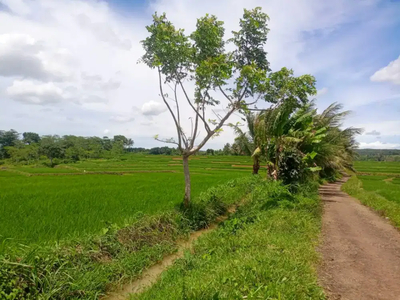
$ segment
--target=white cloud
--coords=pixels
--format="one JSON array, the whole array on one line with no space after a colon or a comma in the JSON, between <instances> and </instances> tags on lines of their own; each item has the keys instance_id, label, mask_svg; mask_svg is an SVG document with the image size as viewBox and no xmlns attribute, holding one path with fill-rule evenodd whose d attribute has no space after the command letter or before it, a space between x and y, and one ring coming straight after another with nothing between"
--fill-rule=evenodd
<instances>
[{"instance_id":1,"label":"white cloud","mask_svg":"<svg viewBox=\"0 0 400 300\"><path fill-rule=\"evenodd\" d=\"M385 143L380 141L374 141L376 142L365 143L367 142L362 142L359 144L359 148L366 149L400 149L400 144L389 143Z\"/></svg>"},{"instance_id":2,"label":"white cloud","mask_svg":"<svg viewBox=\"0 0 400 300\"><path fill-rule=\"evenodd\" d=\"M135 118L130 116L116 115L118 116L114 116L110 117L110 121L111 121L119 123L125 123L132 122L136 119Z\"/></svg>"},{"instance_id":3,"label":"white cloud","mask_svg":"<svg viewBox=\"0 0 400 300\"><path fill-rule=\"evenodd\" d=\"M29 7L25 4L23 0L0 0L0 3L2 3L7 6L8 6L11 11L17 14L24 15L28 14L30 11Z\"/></svg>"},{"instance_id":4,"label":"white cloud","mask_svg":"<svg viewBox=\"0 0 400 300\"><path fill-rule=\"evenodd\" d=\"M79 14L77 17L78 24L84 29L88 30L98 39L103 42L108 43L114 46L117 46L125 50L130 50L132 46L131 40L127 39L120 39L119 37L110 26L110 25L104 22L99 22L93 23L87 15L83 14Z\"/></svg>"},{"instance_id":5,"label":"white cloud","mask_svg":"<svg viewBox=\"0 0 400 300\"><path fill-rule=\"evenodd\" d=\"M81 102L86 103L107 103L108 101L107 99L100 96L94 95L86 95L81 98Z\"/></svg>"},{"instance_id":6,"label":"white cloud","mask_svg":"<svg viewBox=\"0 0 400 300\"><path fill-rule=\"evenodd\" d=\"M351 124L355 127L364 129L367 135L371 135L372 132L375 135L379 134L383 136L391 136L400 135L400 120L397 120L393 121L383 121L375 123L365 123Z\"/></svg>"},{"instance_id":7,"label":"white cloud","mask_svg":"<svg viewBox=\"0 0 400 300\"><path fill-rule=\"evenodd\" d=\"M324 87L324 88L318 90L317 93L317 97L320 97L324 95L328 92L328 88Z\"/></svg>"},{"instance_id":8,"label":"white cloud","mask_svg":"<svg viewBox=\"0 0 400 300\"><path fill-rule=\"evenodd\" d=\"M167 107L163 104L162 103L153 101L149 101L149 102L144 103L141 109L142 114L146 116L156 116L166 111L167 109Z\"/></svg>"},{"instance_id":9,"label":"white cloud","mask_svg":"<svg viewBox=\"0 0 400 300\"><path fill-rule=\"evenodd\" d=\"M150 1L150 7L138 8L137 14L128 17L118 14L103 0L0 0L11 10L0 10L0 99L2 106L0 113L0 128L15 128L20 131L31 130L41 133L94 135L103 132L104 128L117 134L126 131L126 121L133 122L129 133L132 138L147 136L150 140L156 134L167 137L176 135L172 119L168 113L160 114L166 110L159 95L157 73L137 61L144 52L140 43L148 34L144 26L151 24L152 11L167 12L168 18L178 27L183 27L188 34L194 29L197 18L207 13L214 14L225 22L227 38L236 29L244 8L262 6L271 18L269 39L266 48L273 70L286 66L294 69L297 75L308 73L316 75L319 85L329 87L329 92L322 96L320 101L339 100L356 106L393 96L376 85L370 88L353 84L354 78L359 78L365 69L356 74L349 67L362 49L369 49L364 43L369 43L377 32L372 26L390 20L390 14L386 16L378 8L379 0L357 1L284 0L280 1L264 0L224 0L216 1L158 0ZM30 80L34 85L44 85L60 92L62 97L49 98L46 94L41 95L35 92L35 97L9 96L6 89L14 82ZM58 99L58 105L67 115L86 123L53 121L53 115L25 103L48 103L52 99ZM184 128L191 129L188 117L194 114L181 98L181 117ZM233 142L233 134L228 130L210 143L215 145ZM32 118L14 120L11 116L17 113L28 113ZM157 123L149 123L150 117L157 115ZM392 9L392 20L396 19L396 10ZM351 24L357 24L355 31L349 30ZM138 108L136 114L130 110L133 106ZM346 25L346 31L340 31L342 25ZM378 130L385 133L377 126L369 128ZM367 37L359 32L370 32ZM136 119L130 121L132 113ZM318 95L325 93L323 88ZM6 101L12 99L20 101Z\"/></svg>"},{"instance_id":10,"label":"white cloud","mask_svg":"<svg viewBox=\"0 0 400 300\"><path fill-rule=\"evenodd\" d=\"M38 41L30 35L24 34L11 34L7 33L0 35L0 76L9 77L15 77L30 78L44 81L53 80L59 81L64 79L69 76L67 64L71 62L67 59L69 54L67 50L63 49L54 49L50 50L45 47L43 42Z\"/></svg>"},{"instance_id":11,"label":"white cloud","mask_svg":"<svg viewBox=\"0 0 400 300\"><path fill-rule=\"evenodd\" d=\"M371 77L371 81L380 82L390 82L397 85L400 85L400 55L397 59L391 62L385 67L381 69L374 73Z\"/></svg>"},{"instance_id":12,"label":"white cloud","mask_svg":"<svg viewBox=\"0 0 400 300\"><path fill-rule=\"evenodd\" d=\"M367 135L379 136L381 133L375 130L373 130L369 132L364 133Z\"/></svg>"},{"instance_id":13,"label":"white cloud","mask_svg":"<svg viewBox=\"0 0 400 300\"><path fill-rule=\"evenodd\" d=\"M18 80L13 82L12 86L8 87L6 91L7 95L12 99L18 101L30 104L43 104L56 103L62 101L64 98L62 89L56 86L52 83L35 83L31 81L27 80L19 81Z\"/></svg>"},{"instance_id":14,"label":"white cloud","mask_svg":"<svg viewBox=\"0 0 400 300\"><path fill-rule=\"evenodd\" d=\"M108 129L106 129L102 132L105 134L109 134L111 131Z\"/></svg>"}]
</instances>

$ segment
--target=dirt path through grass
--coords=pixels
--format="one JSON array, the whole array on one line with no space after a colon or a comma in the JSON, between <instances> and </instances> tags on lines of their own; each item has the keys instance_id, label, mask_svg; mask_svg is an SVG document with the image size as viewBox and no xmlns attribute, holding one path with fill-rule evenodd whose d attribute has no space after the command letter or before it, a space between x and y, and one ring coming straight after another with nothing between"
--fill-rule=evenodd
<instances>
[{"instance_id":1,"label":"dirt path through grass","mask_svg":"<svg viewBox=\"0 0 400 300\"><path fill-rule=\"evenodd\" d=\"M194 242L201 236L217 228L218 224L219 224L227 219L229 214L233 214L236 210L236 206L233 206L228 209L228 214L225 215L218 217L215 222L207 228L193 232L190 236L188 240L178 241L178 251L174 253L163 258L163 260L144 271L140 277L140 278L124 286L121 291L110 293L101 300L124 300L129 299L129 296L133 294L138 294L143 292L147 288L154 284L160 277L162 273L169 267L178 259L184 256L185 251L190 251L192 247Z\"/></svg>"},{"instance_id":2,"label":"dirt path through grass","mask_svg":"<svg viewBox=\"0 0 400 300\"><path fill-rule=\"evenodd\" d=\"M323 263L319 271L319 277L329 299L364 299L384 299L391 300L400 299L400 233L387 221L355 199L340 190L342 182L321 186L320 192L324 205L324 211L322 228L323 242L321 248Z\"/></svg>"}]
</instances>

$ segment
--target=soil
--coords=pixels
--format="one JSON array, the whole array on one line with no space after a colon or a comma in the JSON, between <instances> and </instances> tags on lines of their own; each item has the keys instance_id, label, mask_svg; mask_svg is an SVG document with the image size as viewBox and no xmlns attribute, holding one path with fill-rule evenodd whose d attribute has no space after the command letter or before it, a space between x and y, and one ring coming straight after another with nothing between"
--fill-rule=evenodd
<instances>
[{"instance_id":1,"label":"soil","mask_svg":"<svg viewBox=\"0 0 400 300\"><path fill-rule=\"evenodd\" d=\"M367 207L362 205L357 199L351 197L339 189L344 181L322 186L320 192L324 205L324 213L322 223L322 234L323 242L320 249L323 258L323 262L319 270L320 281L326 292L328 299L352 299L375 300L382 299L393 300L400 299L400 233L389 222Z\"/></svg>"}]
</instances>

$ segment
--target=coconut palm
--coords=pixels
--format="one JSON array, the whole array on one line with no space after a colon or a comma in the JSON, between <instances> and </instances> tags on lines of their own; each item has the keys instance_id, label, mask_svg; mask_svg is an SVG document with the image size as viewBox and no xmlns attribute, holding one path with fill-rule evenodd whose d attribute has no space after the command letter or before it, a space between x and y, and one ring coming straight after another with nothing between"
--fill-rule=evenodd
<instances>
[{"instance_id":1,"label":"coconut palm","mask_svg":"<svg viewBox=\"0 0 400 300\"><path fill-rule=\"evenodd\" d=\"M260 161L262 157L266 138L265 121L264 122L265 113L263 112L258 113L246 112L245 117L248 131L243 131L239 126L235 126L234 129L237 136L235 139L235 147L239 149L242 154L247 155L252 157L253 161L253 174L258 174L260 167Z\"/></svg>"}]
</instances>

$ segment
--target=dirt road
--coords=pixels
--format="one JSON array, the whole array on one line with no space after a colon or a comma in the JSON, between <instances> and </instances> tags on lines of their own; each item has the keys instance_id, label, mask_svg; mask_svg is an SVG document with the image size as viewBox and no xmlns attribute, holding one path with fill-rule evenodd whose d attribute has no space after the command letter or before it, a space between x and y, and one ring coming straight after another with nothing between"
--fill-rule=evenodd
<instances>
[{"instance_id":1,"label":"dirt road","mask_svg":"<svg viewBox=\"0 0 400 300\"><path fill-rule=\"evenodd\" d=\"M385 219L361 204L355 199L340 191L340 187L343 182L322 186L320 192L324 205L323 223L322 228L323 240L320 250L324 261L319 271L320 280L327 294L329 299L348 299L355 300L380 299L395 300L400 299L400 233Z\"/></svg>"}]
</instances>

